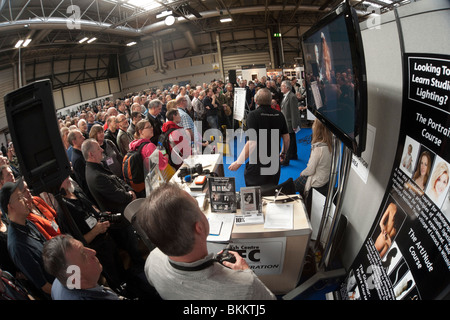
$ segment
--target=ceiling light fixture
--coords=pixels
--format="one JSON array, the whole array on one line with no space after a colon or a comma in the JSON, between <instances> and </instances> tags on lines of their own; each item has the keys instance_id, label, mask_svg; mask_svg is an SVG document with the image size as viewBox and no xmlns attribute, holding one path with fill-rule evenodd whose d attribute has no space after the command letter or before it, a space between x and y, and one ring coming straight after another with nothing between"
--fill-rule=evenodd
<instances>
[{"instance_id":1,"label":"ceiling light fixture","mask_svg":"<svg viewBox=\"0 0 450 320\"><path fill-rule=\"evenodd\" d=\"M174 24L175 22L175 17L171 15L170 15L166 17L165 20L165 24L168 26L170 26Z\"/></svg>"},{"instance_id":2,"label":"ceiling light fixture","mask_svg":"<svg viewBox=\"0 0 450 320\"><path fill-rule=\"evenodd\" d=\"M83 43L89 39L88 37L84 37L83 39L79 40L79 43Z\"/></svg>"},{"instance_id":3,"label":"ceiling light fixture","mask_svg":"<svg viewBox=\"0 0 450 320\"><path fill-rule=\"evenodd\" d=\"M172 11L171 10L167 10L160 13L161 14L156 15L157 20L158 19L166 17L170 15L172 15Z\"/></svg>"},{"instance_id":4,"label":"ceiling light fixture","mask_svg":"<svg viewBox=\"0 0 450 320\"><path fill-rule=\"evenodd\" d=\"M17 42L14 47L16 48L27 47L30 43L33 40L29 38L28 39L22 40L22 39L17 41Z\"/></svg>"},{"instance_id":5,"label":"ceiling light fixture","mask_svg":"<svg viewBox=\"0 0 450 320\"><path fill-rule=\"evenodd\" d=\"M96 40L98 39L95 37L92 38L87 41L87 43L91 43L95 41Z\"/></svg>"},{"instance_id":6,"label":"ceiling light fixture","mask_svg":"<svg viewBox=\"0 0 450 320\"><path fill-rule=\"evenodd\" d=\"M24 41L25 40L18 40L16 44L15 43L15 48L17 48L21 47Z\"/></svg>"},{"instance_id":7,"label":"ceiling light fixture","mask_svg":"<svg viewBox=\"0 0 450 320\"><path fill-rule=\"evenodd\" d=\"M27 47L32 40L33 39L27 39L23 42L22 46L24 47Z\"/></svg>"},{"instance_id":8,"label":"ceiling light fixture","mask_svg":"<svg viewBox=\"0 0 450 320\"><path fill-rule=\"evenodd\" d=\"M134 41L127 43L127 46L132 46L138 43Z\"/></svg>"},{"instance_id":9,"label":"ceiling light fixture","mask_svg":"<svg viewBox=\"0 0 450 320\"><path fill-rule=\"evenodd\" d=\"M222 23L231 22L232 20L232 18L230 17L223 17L225 18L221 18L220 21Z\"/></svg>"}]
</instances>

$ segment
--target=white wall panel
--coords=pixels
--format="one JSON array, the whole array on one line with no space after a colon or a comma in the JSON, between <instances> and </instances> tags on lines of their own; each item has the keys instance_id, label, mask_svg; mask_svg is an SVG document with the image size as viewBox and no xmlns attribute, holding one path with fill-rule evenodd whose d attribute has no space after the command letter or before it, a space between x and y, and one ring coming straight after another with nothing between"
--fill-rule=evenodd
<instances>
[{"instance_id":1,"label":"white wall panel","mask_svg":"<svg viewBox=\"0 0 450 320\"><path fill-rule=\"evenodd\" d=\"M70 70L73 71L80 71L84 70L84 59L72 59L70 62Z\"/></svg>"},{"instance_id":2,"label":"white wall panel","mask_svg":"<svg viewBox=\"0 0 450 320\"><path fill-rule=\"evenodd\" d=\"M37 63L35 69L35 74L37 79L49 76L51 73L52 68L51 63L52 62L46 62L44 63Z\"/></svg>"},{"instance_id":3,"label":"white wall panel","mask_svg":"<svg viewBox=\"0 0 450 320\"><path fill-rule=\"evenodd\" d=\"M118 78L112 78L114 79L109 79L109 81L111 92L109 93L117 93L121 91L119 80Z\"/></svg>"},{"instance_id":4,"label":"white wall panel","mask_svg":"<svg viewBox=\"0 0 450 320\"><path fill-rule=\"evenodd\" d=\"M55 107L56 110L60 109L64 107L64 103L61 89L58 89L53 91L53 96Z\"/></svg>"},{"instance_id":5,"label":"white wall panel","mask_svg":"<svg viewBox=\"0 0 450 320\"><path fill-rule=\"evenodd\" d=\"M87 83L83 84L80 85L81 91L81 101L83 101L95 98L96 96L96 92L95 85L92 81L91 83Z\"/></svg>"},{"instance_id":6,"label":"white wall panel","mask_svg":"<svg viewBox=\"0 0 450 320\"><path fill-rule=\"evenodd\" d=\"M9 69L1 70L0 73L0 125L0 129L6 128L7 126L6 114L5 110L4 101L4 96L12 91L14 91L14 75L13 68L7 68Z\"/></svg>"},{"instance_id":7,"label":"white wall panel","mask_svg":"<svg viewBox=\"0 0 450 320\"><path fill-rule=\"evenodd\" d=\"M64 72L67 72L69 66L69 62L68 60L64 60L62 61L54 61L54 73L56 74ZM46 71L49 73L51 72L51 69Z\"/></svg>"},{"instance_id":8,"label":"white wall panel","mask_svg":"<svg viewBox=\"0 0 450 320\"><path fill-rule=\"evenodd\" d=\"M96 58L89 58L87 59L86 60L86 69L96 69L98 64L98 59Z\"/></svg>"},{"instance_id":9,"label":"white wall panel","mask_svg":"<svg viewBox=\"0 0 450 320\"><path fill-rule=\"evenodd\" d=\"M241 69L241 66L246 65L265 65L268 69L270 65L270 56L268 51L263 51L261 52L238 55L224 56L222 57L223 63L224 72L227 77L228 74L228 70L234 70Z\"/></svg>"},{"instance_id":10,"label":"white wall panel","mask_svg":"<svg viewBox=\"0 0 450 320\"><path fill-rule=\"evenodd\" d=\"M79 103L83 100L81 100L80 92L78 84L77 86L72 86L63 88L64 101L65 101L66 106L72 105L73 104Z\"/></svg>"},{"instance_id":11,"label":"white wall panel","mask_svg":"<svg viewBox=\"0 0 450 320\"><path fill-rule=\"evenodd\" d=\"M108 85L108 80L103 80L95 82L95 83L97 90L97 94L99 97L104 96L110 94L109 83Z\"/></svg>"}]
</instances>

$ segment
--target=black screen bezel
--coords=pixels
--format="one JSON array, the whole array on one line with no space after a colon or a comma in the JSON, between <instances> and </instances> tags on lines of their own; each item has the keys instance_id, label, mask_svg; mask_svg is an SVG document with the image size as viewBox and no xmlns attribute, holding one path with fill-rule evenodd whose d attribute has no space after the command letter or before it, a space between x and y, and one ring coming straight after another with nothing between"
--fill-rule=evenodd
<instances>
[{"instance_id":1,"label":"black screen bezel","mask_svg":"<svg viewBox=\"0 0 450 320\"><path fill-rule=\"evenodd\" d=\"M308 69L305 58L304 41L321 30L340 17L344 17L351 53L351 57L353 66L355 83L355 108L354 137L348 136L344 131L331 121L319 110L308 104L308 109L313 113L315 117L322 121L335 136L357 156L361 156L361 153L365 150L366 144L367 118L367 87L365 63L364 53L358 19L356 12L348 3L344 3L335 10L331 12L306 32L303 35L301 40L305 74L313 71ZM306 89L310 90L310 84L305 78Z\"/></svg>"}]
</instances>

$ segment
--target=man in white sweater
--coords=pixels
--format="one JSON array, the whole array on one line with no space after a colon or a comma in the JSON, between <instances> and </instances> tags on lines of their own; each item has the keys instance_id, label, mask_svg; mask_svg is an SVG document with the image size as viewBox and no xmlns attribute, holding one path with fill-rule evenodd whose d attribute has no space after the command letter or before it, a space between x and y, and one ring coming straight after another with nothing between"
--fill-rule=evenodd
<instances>
[{"instance_id":1,"label":"man in white sweater","mask_svg":"<svg viewBox=\"0 0 450 320\"><path fill-rule=\"evenodd\" d=\"M208 253L206 241L209 233L209 223L193 197L176 185L172 184L165 184L155 190L146 198L137 214L137 222L157 248L152 251L147 259L145 266L145 272L149 283L153 285L163 299L168 300L172 299L207 300L260 300L267 299L274 300L275 296L269 290L258 278L249 267L246 262L238 253L230 251L236 259L236 263L223 262L223 265L215 261L213 253Z\"/></svg>"}]
</instances>

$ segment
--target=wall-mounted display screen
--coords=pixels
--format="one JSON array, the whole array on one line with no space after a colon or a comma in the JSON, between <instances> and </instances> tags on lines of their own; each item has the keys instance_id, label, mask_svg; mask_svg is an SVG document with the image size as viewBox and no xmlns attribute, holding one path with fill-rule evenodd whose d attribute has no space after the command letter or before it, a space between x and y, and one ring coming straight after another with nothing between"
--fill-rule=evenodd
<instances>
[{"instance_id":1,"label":"wall-mounted display screen","mask_svg":"<svg viewBox=\"0 0 450 320\"><path fill-rule=\"evenodd\" d=\"M367 96L364 55L356 12L351 7L344 3L305 33L302 38L302 46L307 94L307 102L309 110L318 118L349 148L357 155L364 151L367 123Z\"/></svg>"}]
</instances>

